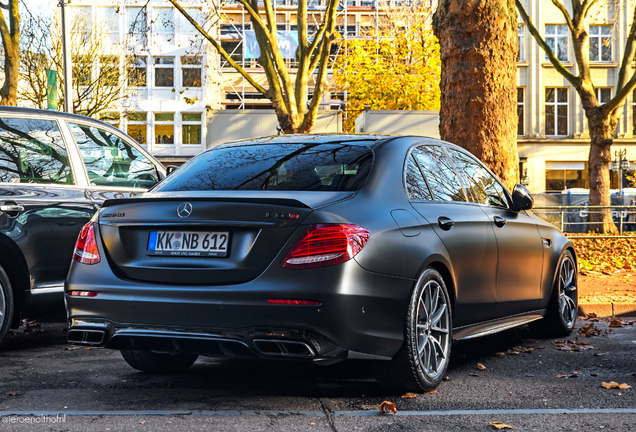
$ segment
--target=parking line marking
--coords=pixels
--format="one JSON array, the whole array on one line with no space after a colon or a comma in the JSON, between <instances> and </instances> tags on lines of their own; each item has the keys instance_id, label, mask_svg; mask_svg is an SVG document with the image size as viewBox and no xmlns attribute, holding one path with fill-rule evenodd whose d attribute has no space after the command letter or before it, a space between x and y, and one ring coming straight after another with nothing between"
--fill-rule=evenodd
<instances>
[{"instance_id":1,"label":"parking line marking","mask_svg":"<svg viewBox=\"0 0 636 432\"><path fill-rule=\"evenodd\" d=\"M0 417L13 416L55 416L59 415L74 416L96 416L101 415L124 416L158 416L181 415L204 416L246 416L263 415L267 416L288 415L297 415L317 417L327 417L323 411L305 410L216 410L212 411L200 410L108 410L96 411L0 411ZM478 410L442 410L420 411L398 411L396 416L453 416L506 415L569 414L575 415L584 414L636 414L636 408L596 408L556 409L500 409ZM358 411L337 411L330 415L336 417L385 416L380 414L378 410L360 410Z\"/></svg>"}]
</instances>

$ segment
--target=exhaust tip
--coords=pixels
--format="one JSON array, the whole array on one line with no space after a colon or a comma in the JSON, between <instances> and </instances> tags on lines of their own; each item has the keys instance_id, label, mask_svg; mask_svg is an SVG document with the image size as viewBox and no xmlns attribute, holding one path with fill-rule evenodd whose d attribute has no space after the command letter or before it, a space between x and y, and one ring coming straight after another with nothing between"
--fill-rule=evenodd
<instances>
[{"instance_id":1,"label":"exhaust tip","mask_svg":"<svg viewBox=\"0 0 636 432\"><path fill-rule=\"evenodd\" d=\"M310 346L304 342L270 339L254 339L253 342L258 352L265 356L274 357L297 358L312 358L316 356L316 354Z\"/></svg>"},{"instance_id":2,"label":"exhaust tip","mask_svg":"<svg viewBox=\"0 0 636 432\"><path fill-rule=\"evenodd\" d=\"M69 330L67 337L67 341L70 343L84 345L101 345L105 337L106 332L101 330Z\"/></svg>"}]
</instances>

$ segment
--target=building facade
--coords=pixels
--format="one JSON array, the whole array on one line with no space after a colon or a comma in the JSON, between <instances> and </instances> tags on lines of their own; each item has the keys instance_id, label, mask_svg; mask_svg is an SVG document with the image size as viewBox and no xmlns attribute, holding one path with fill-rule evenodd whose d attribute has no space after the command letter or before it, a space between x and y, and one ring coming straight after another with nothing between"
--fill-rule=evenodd
<instances>
[{"instance_id":1,"label":"building facade","mask_svg":"<svg viewBox=\"0 0 636 432\"><path fill-rule=\"evenodd\" d=\"M521 175L526 174L531 192L561 192L568 189L589 188L588 165L590 139L586 117L579 97L569 82L559 74L530 34L520 16L518 30L520 48L517 71L517 92L519 121L518 128L518 149L521 162ZM632 0L618 0L615 7L608 7L613 2L599 2L589 15L587 30L590 40L590 61L592 78L600 104L606 102L614 96L624 50L636 3ZM532 21L563 65L574 74L578 74L573 49L572 38L562 13L548 0L521 0ZM616 131L612 152L624 150L632 171L636 165L636 91L620 108L621 118ZM618 173L611 172L611 188L630 187L627 170L621 182ZM570 10L570 2L563 1L564 6ZM630 75L634 73L633 66L629 71Z\"/></svg>"},{"instance_id":2,"label":"building facade","mask_svg":"<svg viewBox=\"0 0 636 432\"><path fill-rule=\"evenodd\" d=\"M209 124L219 124L209 121L208 114L213 115L221 110L272 109L271 102L251 86L182 15L166 0L151 0L144 2L133 0L75 0L70 6L71 17L82 15L89 23L106 22L111 27L109 38L113 46L126 45L135 59L133 64L126 67L134 70L138 86L111 109L101 114L101 118L115 124L164 161L183 160L205 149ZM249 34L252 29L249 15L236 0L214 2L202 0L185 0L180 2L188 13L221 43L222 47L259 83L267 87L266 76L257 63L254 48L249 46ZM377 25L379 11L378 0L341 0L336 22L336 30L346 37L359 37L368 28ZM293 41L298 25L296 0L276 0L274 4L279 40L289 37ZM309 0L307 30L311 36L317 30L326 9L326 0ZM339 110L343 105L342 95L326 92L322 99L321 110ZM295 62L293 45L286 63L293 77ZM341 130L341 126L328 121L330 131ZM312 96L313 82L309 81L309 97ZM331 55L337 55L337 45ZM387 5L399 4L399 0ZM333 115L341 121L341 116Z\"/></svg>"}]
</instances>

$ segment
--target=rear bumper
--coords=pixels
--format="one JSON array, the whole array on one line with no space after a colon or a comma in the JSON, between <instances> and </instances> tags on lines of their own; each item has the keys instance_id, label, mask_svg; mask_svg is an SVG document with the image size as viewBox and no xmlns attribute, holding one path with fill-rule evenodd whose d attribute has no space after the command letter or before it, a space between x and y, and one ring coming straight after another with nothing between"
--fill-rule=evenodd
<instances>
[{"instance_id":1,"label":"rear bumper","mask_svg":"<svg viewBox=\"0 0 636 432\"><path fill-rule=\"evenodd\" d=\"M92 291L100 293L95 297L79 297L64 295L70 327L69 341L75 344L120 349L133 349L163 352L190 352L210 356L251 356L307 359L323 361L351 358L391 359L403 343L404 325L410 293L415 281L371 273L361 268L354 259L339 265L309 270L291 270L273 266L253 281L241 284L217 286L183 286L148 284L117 278L105 262L94 265L73 264L64 291ZM267 299L294 299L319 301L321 306L270 304Z\"/></svg>"}]
</instances>

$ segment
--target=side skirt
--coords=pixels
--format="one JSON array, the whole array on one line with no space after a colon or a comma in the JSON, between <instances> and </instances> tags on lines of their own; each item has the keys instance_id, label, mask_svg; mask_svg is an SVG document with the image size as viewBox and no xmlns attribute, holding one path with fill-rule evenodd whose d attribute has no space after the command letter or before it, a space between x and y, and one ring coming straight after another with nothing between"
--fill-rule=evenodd
<instances>
[{"instance_id":1,"label":"side skirt","mask_svg":"<svg viewBox=\"0 0 636 432\"><path fill-rule=\"evenodd\" d=\"M546 312L545 308L523 314L504 318L461 327L453 329L453 340L465 340L492 334L503 331L526 324L533 321L542 319Z\"/></svg>"}]
</instances>

